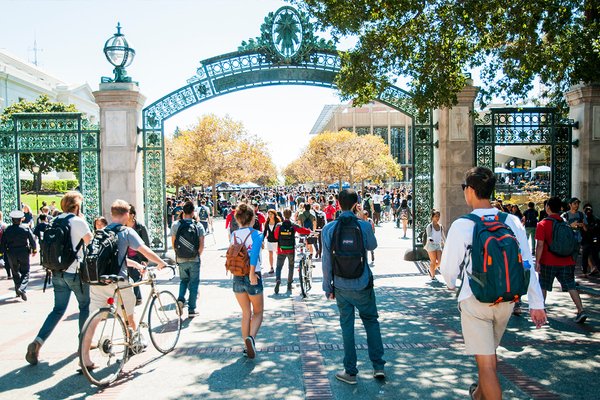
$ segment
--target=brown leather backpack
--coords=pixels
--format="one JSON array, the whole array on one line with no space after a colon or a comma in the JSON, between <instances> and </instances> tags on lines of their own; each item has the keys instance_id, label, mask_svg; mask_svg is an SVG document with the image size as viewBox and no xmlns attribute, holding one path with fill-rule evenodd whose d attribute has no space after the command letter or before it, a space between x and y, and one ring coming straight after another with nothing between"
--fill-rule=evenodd
<instances>
[{"instance_id":1,"label":"brown leather backpack","mask_svg":"<svg viewBox=\"0 0 600 400\"><path fill-rule=\"evenodd\" d=\"M225 264L226 270L235 276L247 276L250 272L250 259L246 245L246 242L253 232L251 230L243 242L238 242L237 236L234 235L234 243L229 246L226 255L226 262Z\"/></svg>"}]
</instances>

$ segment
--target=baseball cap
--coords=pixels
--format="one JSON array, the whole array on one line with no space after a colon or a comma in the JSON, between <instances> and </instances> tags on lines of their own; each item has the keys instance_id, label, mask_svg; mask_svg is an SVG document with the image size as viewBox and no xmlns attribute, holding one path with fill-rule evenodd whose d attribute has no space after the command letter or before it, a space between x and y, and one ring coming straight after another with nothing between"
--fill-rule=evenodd
<instances>
[{"instance_id":1,"label":"baseball cap","mask_svg":"<svg viewBox=\"0 0 600 400\"><path fill-rule=\"evenodd\" d=\"M13 210L9 215L10 218L13 219L19 219L24 218L24 214L22 211L18 210Z\"/></svg>"}]
</instances>

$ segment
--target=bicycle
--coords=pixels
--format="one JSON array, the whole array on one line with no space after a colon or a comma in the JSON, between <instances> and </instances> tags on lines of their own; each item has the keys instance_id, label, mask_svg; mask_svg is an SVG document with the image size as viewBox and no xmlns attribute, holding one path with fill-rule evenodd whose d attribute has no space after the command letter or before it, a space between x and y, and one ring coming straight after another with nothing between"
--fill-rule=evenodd
<instances>
[{"instance_id":1,"label":"bicycle","mask_svg":"<svg viewBox=\"0 0 600 400\"><path fill-rule=\"evenodd\" d=\"M308 257L307 240L307 236L301 236L296 247L296 258L298 261L298 265L299 279L302 297L305 298L309 295L308 294L312 287L312 270L314 267L312 264L312 259Z\"/></svg>"},{"instance_id":2,"label":"bicycle","mask_svg":"<svg viewBox=\"0 0 600 400\"><path fill-rule=\"evenodd\" d=\"M103 387L111 384L117 379L129 357L141 353L147 346L142 340L141 330L147 327L152 344L159 352L166 354L174 349L179 339L181 328L181 311L177 303L176 297L169 291L158 291L156 284L156 267L147 268L147 279L131 284L119 285L127 280L123 277L115 275L104 275L99 278L106 283L118 283L113 296L107 299L107 307L100 309L88 318L81 332L78 353L82 372L92 384ZM129 326L128 315L123 304L121 290L142 285L151 285L151 291L146 301L135 331ZM86 365L84 358L85 352L89 352L89 359L92 365ZM89 335L89 348L85 349L84 344ZM166 266L172 270L174 277L176 269L172 266ZM148 310L148 317L147 322L142 321Z\"/></svg>"}]
</instances>

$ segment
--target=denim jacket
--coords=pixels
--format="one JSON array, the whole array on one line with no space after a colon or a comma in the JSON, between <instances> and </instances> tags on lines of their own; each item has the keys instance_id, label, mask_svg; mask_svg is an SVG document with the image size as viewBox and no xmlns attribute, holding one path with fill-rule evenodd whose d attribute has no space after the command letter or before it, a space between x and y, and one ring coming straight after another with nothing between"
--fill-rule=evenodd
<instances>
[{"instance_id":1,"label":"denim jacket","mask_svg":"<svg viewBox=\"0 0 600 400\"><path fill-rule=\"evenodd\" d=\"M365 259L365 268L362 276L356 279L347 279L337 276L333 277L332 269L331 246L334 231L338 222L337 220L326 224L321 231L323 248L322 255L323 281L323 289L327 296L334 291L333 287L344 290L361 290L367 287L370 281L371 273L366 256ZM357 220L361 229L366 252L371 251L377 247L377 241L370 223L362 220ZM346 216L356 216L350 211L344 211L340 214L339 218Z\"/></svg>"}]
</instances>

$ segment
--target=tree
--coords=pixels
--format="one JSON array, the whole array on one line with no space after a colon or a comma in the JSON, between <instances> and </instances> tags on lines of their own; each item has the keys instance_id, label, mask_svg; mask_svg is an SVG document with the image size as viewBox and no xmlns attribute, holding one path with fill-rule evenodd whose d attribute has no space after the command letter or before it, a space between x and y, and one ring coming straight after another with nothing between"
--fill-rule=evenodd
<instances>
[{"instance_id":1,"label":"tree","mask_svg":"<svg viewBox=\"0 0 600 400\"><path fill-rule=\"evenodd\" d=\"M169 184L179 186L185 184L207 184L212 187L213 201L216 208L216 184L222 181L230 181L240 183L245 181L254 180L261 184L270 183L277 178L277 171L267 150L266 143L255 136L250 136L241 123L233 120L229 117L220 118L214 115L206 115L198 120L196 125L185 131L180 131L178 136L169 141L169 150L166 155L167 159L167 179Z\"/></svg>"},{"instance_id":2,"label":"tree","mask_svg":"<svg viewBox=\"0 0 600 400\"><path fill-rule=\"evenodd\" d=\"M77 176L79 169L79 157L77 153L25 153L20 155L20 167L30 172L33 176L33 188L39 191L41 188L41 181L42 175L54 170L60 170L73 171ZM29 112L34 113L73 112L79 112L73 104L66 104L58 102L51 102L48 96L42 94L38 99L32 102L22 100L5 108L0 118L0 122L7 122L12 118L13 114ZM39 166L39 172L34 173L33 168Z\"/></svg>"},{"instance_id":3,"label":"tree","mask_svg":"<svg viewBox=\"0 0 600 400\"><path fill-rule=\"evenodd\" d=\"M299 158L290 163L284 170L286 181L295 183L311 181L316 177L322 180L333 181L339 181L340 187L344 180L348 180L350 184L365 180L381 180L385 177L399 178L403 175L399 166L390 154L388 147L380 136L372 135L359 135L345 130L337 132L324 132L311 139L308 146L302 153Z\"/></svg>"},{"instance_id":4,"label":"tree","mask_svg":"<svg viewBox=\"0 0 600 400\"><path fill-rule=\"evenodd\" d=\"M356 35L359 41L353 49L341 54L342 66L336 82L344 97L354 97L358 104L372 100L397 77L407 77L417 107L421 110L456 104L457 94L466 85L465 69L479 69L483 87L479 94L481 106L496 96L508 101L527 98L538 78L542 88L540 97L548 98L553 105L564 105L563 93L576 83L600 83L600 3L595 0L506 0L500 3L486 0L430 0L418 1L396 0L293 0L321 22L321 28L331 28L334 37Z\"/></svg>"}]
</instances>

